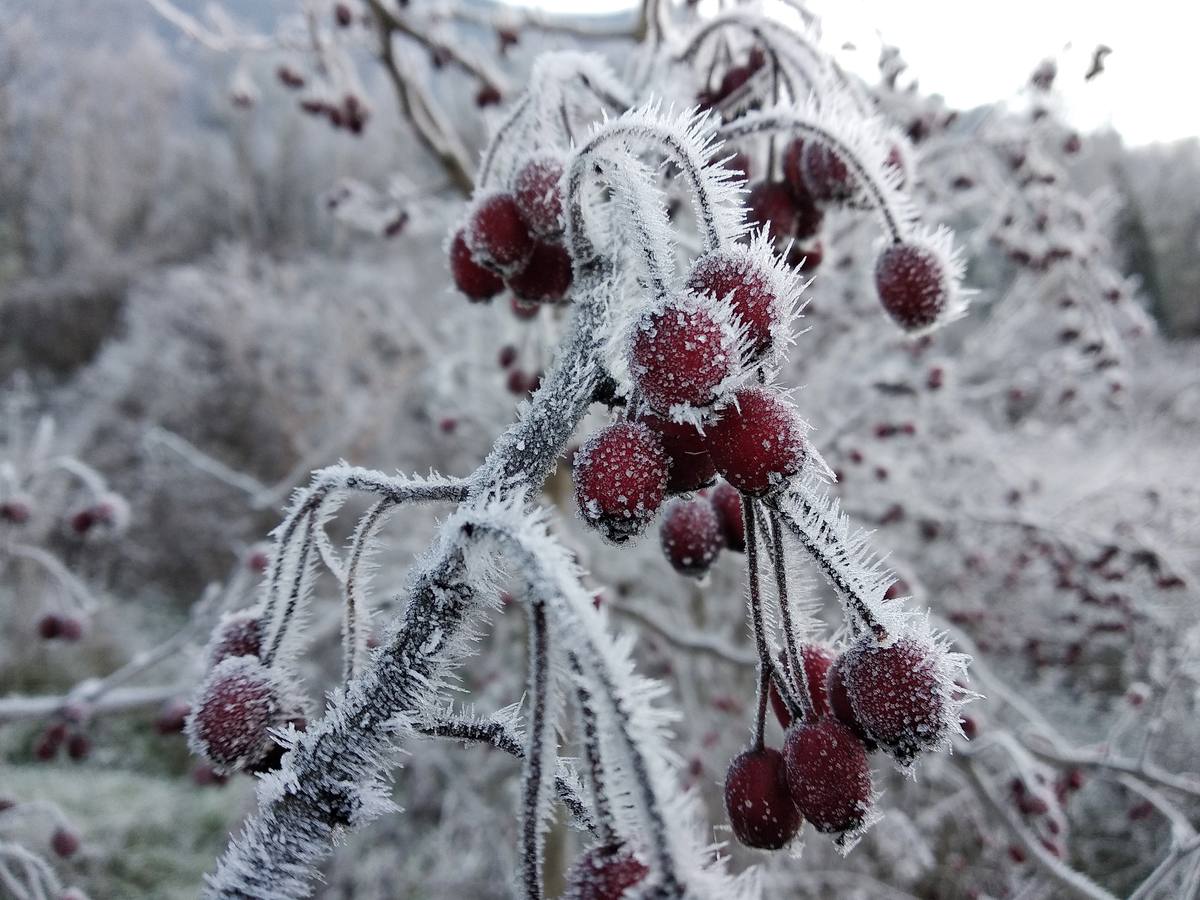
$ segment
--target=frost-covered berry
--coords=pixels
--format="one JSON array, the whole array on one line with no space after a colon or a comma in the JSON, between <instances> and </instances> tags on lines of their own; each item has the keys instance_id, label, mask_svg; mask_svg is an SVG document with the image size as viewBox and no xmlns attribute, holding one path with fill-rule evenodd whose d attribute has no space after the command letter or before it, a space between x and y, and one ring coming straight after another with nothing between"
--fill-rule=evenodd
<instances>
[{"instance_id":1,"label":"frost-covered berry","mask_svg":"<svg viewBox=\"0 0 1200 900\"><path fill-rule=\"evenodd\" d=\"M222 770L239 769L263 759L275 744L268 730L276 724L279 705L278 691L269 673L256 658L243 656L227 658L216 666L200 689L186 725L190 743L194 751Z\"/></svg>"},{"instance_id":2,"label":"frost-covered berry","mask_svg":"<svg viewBox=\"0 0 1200 900\"><path fill-rule=\"evenodd\" d=\"M562 300L571 286L573 277L572 260L565 246L558 242L537 241L528 262L519 272L508 279L508 285L516 297L528 302L554 302Z\"/></svg>"},{"instance_id":3,"label":"frost-covered berry","mask_svg":"<svg viewBox=\"0 0 1200 900\"><path fill-rule=\"evenodd\" d=\"M813 197L822 202L846 202L852 200L858 191L854 177L846 163L833 149L818 143L809 142L804 146L801 163L801 170L804 183Z\"/></svg>"},{"instance_id":4,"label":"frost-covered berry","mask_svg":"<svg viewBox=\"0 0 1200 900\"><path fill-rule=\"evenodd\" d=\"M826 687L829 669L833 665L835 657L832 651L822 645L814 643L805 643L798 648L805 673L808 687L817 719L832 715L832 709ZM790 711L772 682L770 698L777 718L785 729L790 725L792 717ZM783 656L780 660L781 669L786 677L799 693L799 681L792 676L787 658Z\"/></svg>"},{"instance_id":5,"label":"frost-covered berry","mask_svg":"<svg viewBox=\"0 0 1200 900\"><path fill-rule=\"evenodd\" d=\"M704 439L697 428L689 423L680 423L652 414L645 414L639 419L658 434L669 459L668 493L673 494L692 492L711 484L717 473L705 446Z\"/></svg>"},{"instance_id":6,"label":"frost-covered berry","mask_svg":"<svg viewBox=\"0 0 1200 900\"><path fill-rule=\"evenodd\" d=\"M858 737L868 752L873 752L878 747L870 737L857 715L849 697L846 680L848 660L844 653L836 660L827 672L826 690L833 715Z\"/></svg>"},{"instance_id":7,"label":"frost-covered berry","mask_svg":"<svg viewBox=\"0 0 1200 900\"><path fill-rule=\"evenodd\" d=\"M789 730L785 741L784 755L789 787L794 801L802 814L819 831L826 833L840 833L857 831L864 825L872 805L872 784L867 755L861 741L837 719L825 718L812 723L798 723Z\"/></svg>"},{"instance_id":8,"label":"frost-covered berry","mask_svg":"<svg viewBox=\"0 0 1200 900\"><path fill-rule=\"evenodd\" d=\"M214 630L208 651L208 663L210 670L227 658L243 656L258 657L262 649L262 628L259 611L255 609L248 609L226 614Z\"/></svg>"},{"instance_id":9,"label":"frost-covered berry","mask_svg":"<svg viewBox=\"0 0 1200 900\"><path fill-rule=\"evenodd\" d=\"M935 749L947 739L950 727L950 702L939 668L936 648L918 638L904 637L882 648L869 636L865 636L845 654L845 681L848 696L858 721L873 739L902 765L908 765L923 751Z\"/></svg>"},{"instance_id":10,"label":"frost-covered berry","mask_svg":"<svg viewBox=\"0 0 1200 900\"><path fill-rule=\"evenodd\" d=\"M55 854L64 859L74 856L81 847L81 839L77 832L68 826L62 825L56 827L51 836L51 847Z\"/></svg>"},{"instance_id":11,"label":"frost-covered berry","mask_svg":"<svg viewBox=\"0 0 1200 900\"><path fill-rule=\"evenodd\" d=\"M770 274L746 252L734 250L716 250L697 260L689 276L687 287L692 293L722 300L729 296L734 312L746 327L748 342L753 355L758 356L770 350L776 341L781 318L780 302Z\"/></svg>"},{"instance_id":12,"label":"frost-covered berry","mask_svg":"<svg viewBox=\"0 0 1200 900\"><path fill-rule=\"evenodd\" d=\"M504 283L500 276L476 263L467 244L464 231L460 229L452 240L450 251L450 264L452 276L458 289L472 301L479 302L489 300L504 290Z\"/></svg>"},{"instance_id":13,"label":"frost-covered berry","mask_svg":"<svg viewBox=\"0 0 1200 900\"><path fill-rule=\"evenodd\" d=\"M640 883L648 873L647 867L631 853L619 844L592 848L584 854L568 873L566 887L561 900L620 900L628 889Z\"/></svg>"},{"instance_id":14,"label":"frost-covered berry","mask_svg":"<svg viewBox=\"0 0 1200 900\"><path fill-rule=\"evenodd\" d=\"M75 761L81 761L90 756L92 749L92 741L87 735L81 732L75 732L68 737L67 746L67 751L70 758Z\"/></svg>"},{"instance_id":15,"label":"frost-covered berry","mask_svg":"<svg viewBox=\"0 0 1200 900\"><path fill-rule=\"evenodd\" d=\"M802 817L791 795L782 753L774 748L765 747L741 752L731 763L726 775L724 789L725 806L734 834L741 843L751 848L772 850L782 848L796 835L802 823Z\"/></svg>"},{"instance_id":16,"label":"frost-covered berry","mask_svg":"<svg viewBox=\"0 0 1200 900\"><path fill-rule=\"evenodd\" d=\"M885 309L898 324L907 331L916 331L932 326L947 309L950 303L953 289L950 272L942 258L930 248L915 243L903 242L891 244L880 255L876 262L874 275L877 292Z\"/></svg>"},{"instance_id":17,"label":"frost-covered berry","mask_svg":"<svg viewBox=\"0 0 1200 900\"><path fill-rule=\"evenodd\" d=\"M645 313L634 326L629 347L631 375L639 391L652 408L661 413L666 413L676 406L696 407L710 405L716 399L719 387L734 371L737 349L732 332L721 320L715 308L702 303L697 298L685 296L669 302L662 308Z\"/></svg>"},{"instance_id":18,"label":"frost-covered berry","mask_svg":"<svg viewBox=\"0 0 1200 900\"><path fill-rule=\"evenodd\" d=\"M706 443L717 469L730 484L743 493L757 496L766 494L800 471L806 458L806 445L801 421L793 408L778 395L763 388L751 387L737 391L732 402L724 409L716 422L706 427Z\"/></svg>"},{"instance_id":19,"label":"frost-covered berry","mask_svg":"<svg viewBox=\"0 0 1200 900\"><path fill-rule=\"evenodd\" d=\"M560 183L564 170L561 161L553 157L539 157L528 162L518 171L514 184L514 195L517 206L523 218L533 232L544 238L557 237L563 230L562 193Z\"/></svg>"},{"instance_id":20,"label":"frost-covered berry","mask_svg":"<svg viewBox=\"0 0 1200 900\"><path fill-rule=\"evenodd\" d=\"M534 239L521 215L513 195L506 193L494 193L478 202L470 218L466 231L466 243L476 258L506 274L517 272L526 263L534 249Z\"/></svg>"},{"instance_id":21,"label":"frost-covered berry","mask_svg":"<svg viewBox=\"0 0 1200 900\"><path fill-rule=\"evenodd\" d=\"M708 498L714 509L721 527L722 534L726 548L739 552L745 552L745 533L741 494L728 483L721 482L709 493Z\"/></svg>"},{"instance_id":22,"label":"frost-covered berry","mask_svg":"<svg viewBox=\"0 0 1200 900\"><path fill-rule=\"evenodd\" d=\"M660 537L664 554L674 569L683 574L699 577L706 573L719 554L724 542L717 516L711 505L703 497L691 501L675 500L667 507L660 529Z\"/></svg>"},{"instance_id":23,"label":"frost-covered berry","mask_svg":"<svg viewBox=\"0 0 1200 900\"><path fill-rule=\"evenodd\" d=\"M664 499L668 472L668 460L659 436L644 424L625 421L614 424L593 435L576 453L573 468L576 497L583 518L613 541L620 543L640 533L656 514Z\"/></svg>"},{"instance_id":24,"label":"frost-covered berry","mask_svg":"<svg viewBox=\"0 0 1200 900\"><path fill-rule=\"evenodd\" d=\"M761 181L752 186L745 200L747 220L751 226L766 228L768 237L774 240L785 241L793 235L797 221L798 209L795 196L787 183L782 181Z\"/></svg>"}]
</instances>

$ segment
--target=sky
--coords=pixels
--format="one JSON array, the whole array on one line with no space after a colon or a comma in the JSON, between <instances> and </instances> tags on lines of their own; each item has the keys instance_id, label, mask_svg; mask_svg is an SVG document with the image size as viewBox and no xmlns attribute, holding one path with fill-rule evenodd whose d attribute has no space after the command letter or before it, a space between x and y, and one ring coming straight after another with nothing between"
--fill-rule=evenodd
<instances>
[{"instance_id":1,"label":"sky","mask_svg":"<svg viewBox=\"0 0 1200 900\"><path fill-rule=\"evenodd\" d=\"M1103 0L810 0L808 7L821 16L828 46L834 49L849 41L859 49L837 52L844 65L869 77L875 76L880 39L898 46L925 90L943 94L951 105L964 108L1014 96L1039 60L1052 55L1060 61L1059 89L1063 92L1069 120L1084 132L1111 125L1130 143L1136 145L1200 136L1200 52L1200 3L1195 0L1140 0L1136 3ZM631 7L627 0L523 0L552 12L613 12ZM1094 47L1102 42L1113 49L1103 74L1089 83L1083 81Z\"/></svg>"}]
</instances>

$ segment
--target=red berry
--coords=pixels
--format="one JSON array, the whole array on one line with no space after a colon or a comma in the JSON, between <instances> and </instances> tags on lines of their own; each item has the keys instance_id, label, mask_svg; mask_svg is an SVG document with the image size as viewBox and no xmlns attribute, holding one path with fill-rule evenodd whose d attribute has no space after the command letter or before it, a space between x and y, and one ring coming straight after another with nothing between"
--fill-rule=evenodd
<instances>
[{"instance_id":1,"label":"red berry","mask_svg":"<svg viewBox=\"0 0 1200 900\"><path fill-rule=\"evenodd\" d=\"M84 632L84 624L80 619L72 616L60 617L59 626L59 635L63 640L70 641L76 641L80 640Z\"/></svg>"},{"instance_id":2,"label":"red berry","mask_svg":"<svg viewBox=\"0 0 1200 900\"><path fill-rule=\"evenodd\" d=\"M736 350L731 333L712 312L694 298L683 298L669 302L663 309L645 314L636 325L630 347L630 368L636 386L653 409L666 414L675 406L707 406L715 400L717 389L733 372Z\"/></svg>"},{"instance_id":3,"label":"red berry","mask_svg":"<svg viewBox=\"0 0 1200 900\"><path fill-rule=\"evenodd\" d=\"M711 491L708 498L717 515L726 547L737 552L745 552L745 534L741 494L728 483L722 482Z\"/></svg>"},{"instance_id":4,"label":"red berry","mask_svg":"<svg viewBox=\"0 0 1200 900\"><path fill-rule=\"evenodd\" d=\"M591 849L586 852L568 873L566 887L562 896L563 900L621 900L627 890L641 882L648 873L647 867L629 852L619 845L610 845Z\"/></svg>"},{"instance_id":5,"label":"red berry","mask_svg":"<svg viewBox=\"0 0 1200 900\"><path fill-rule=\"evenodd\" d=\"M875 742L871 740L859 719L851 702L846 685L846 670L848 662L844 653L830 668L827 674L826 691L833 715L856 735L864 745L868 752L873 752L876 748Z\"/></svg>"},{"instance_id":6,"label":"red berry","mask_svg":"<svg viewBox=\"0 0 1200 900\"><path fill-rule=\"evenodd\" d=\"M460 291L473 301L481 302L492 298L504 289L504 284L500 276L477 264L474 260L465 238L464 231L460 229L455 235L450 250L450 268L456 285Z\"/></svg>"},{"instance_id":7,"label":"red berry","mask_svg":"<svg viewBox=\"0 0 1200 900\"><path fill-rule=\"evenodd\" d=\"M904 637L882 648L869 636L865 636L844 655L846 690L857 718L868 734L902 765L908 765L921 751L936 748L948 736L948 699L938 668L935 649L919 639Z\"/></svg>"},{"instance_id":8,"label":"red berry","mask_svg":"<svg viewBox=\"0 0 1200 900\"><path fill-rule=\"evenodd\" d=\"M51 613L42 616L38 622L38 632L41 639L50 640L57 638L61 635L63 618L55 614Z\"/></svg>"},{"instance_id":9,"label":"red berry","mask_svg":"<svg viewBox=\"0 0 1200 900\"><path fill-rule=\"evenodd\" d=\"M752 186L745 200L748 224L757 227L766 227L767 235L773 240L784 241L791 237L795 231L800 211L794 195L787 183L780 181L761 181Z\"/></svg>"},{"instance_id":10,"label":"red berry","mask_svg":"<svg viewBox=\"0 0 1200 900\"><path fill-rule=\"evenodd\" d=\"M651 414L645 414L639 419L659 435L666 453L670 460L667 490L671 495L695 491L710 484L715 477L716 471L704 443L704 439L697 428L689 423L679 423Z\"/></svg>"},{"instance_id":11,"label":"red berry","mask_svg":"<svg viewBox=\"0 0 1200 900\"><path fill-rule=\"evenodd\" d=\"M466 242L475 257L506 274L518 272L528 260L534 249L534 241L520 213L515 199L511 193L494 193L478 202L470 218L466 233Z\"/></svg>"},{"instance_id":12,"label":"red berry","mask_svg":"<svg viewBox=\"0 0 1200 900\"><path fill-rule=\"evenodd\" d=\"M484 108L501 103L502 96L499 90L493 85L488 84L481 87L476 94L475 101L478 108Z\"/></svg>"},{"instance_id":13,"label":"red berry","mask_svg":"<svg viewBox=\"0 0 1200 900\"><path fill-rule=\"evenodd\" d=\"M668 460L659 437L643 423L619 422L593 435L576 453L573 468L576 496L582 516L588 523L601 530L610 540L619 543L641 532L657 512L664 498L668 471Z\"/></svg>"},{"instance_id":14,"label":"red berry","mask_svg":"<svg viewBox=\"0 0 1200 900\"><path fill-rule=\"evenodd\" d=\"M752 848L773 850L782 848L796 835L802 823L802 817L791 796L782 753L772 748L763 748L745 751L733 759L726 775L724 793L726 809L734 834L741 843Z\"/></svg>"},{"instance_id":15,"label":"red berry","mask_svg":"<svg viewBox=\"0 0 1200 900\"><path fill-rule=\"evenodd\" d=\"M275 744L268 730L277 724L278 693L267 670L254 657L230 657L217 665L202 688L187 722L187 730L193 750L207 759L220 769L236 769L262 760Z\"/></svg>"},{"instance_id":16,"label":"red berry","mask_svg":"<svg viewBox=\"0 0 1200 900\"><path fill-rule=\"evenodd\" d=\"M734 311L748 330L747 335L753 354L757 356L768 351L775 342L781 314L778 299L770 278L748 254L723 250L712 252L696 261L686 286L693 294L722 300L729 296Z\"/></svg>"},{"instance_id":17,"label":"red berry","mask_svg":"<svg viewBox=\"0 0 1200 900\"><path fill-rule=\"evenodd\" d=\"M563 232L562 193L560 183L564 170L561 161L552 157L543 157L529 161L519 170L514 183L514 195L517 206L523 218L533 232L544 238L556 237Z\"/></svg>"},{"instance_id":18,"label":"red berry","mask_svg":"<svg viewBox=\"0 0 1200 900\"><path fill-rule=\"evenodd\" d=\"M352 22L352 13L348 5L343 2L335 3L334 11L335 19L338 25L344 28L349 26Z\"/></svg>"},{"instance_id":19,"label":"red berry","mask_svg":"<svg viewBox=\"0 0 1200 900\"><path fill-rule=\"evenodd\" d=\"M664 553L671 564L680 573L699 577L705 574L717 557L723 544L723 537L717 515L707 500L701 498L690 501L674 500L667 509L660 528L660 537Z\"/></svg>"},{"instance_id":20,"label":"red berry","mask_svg":"<svg viewBox=\"0 0 1200 900\"><path fill-rule=\"evenodd\" d=\"M498 359L499 366L504 369L509 368L516 361L518 354L517 348L512 345L504 345L499 352Z\"/></svg>"},{"instance_id":21,"label":"red berry","mask_svg":"<svg viewBox=\"0 0 1200 900\"><path fill-rule=\"evenodd\" d=\"M208 650L208 665L211 670L226 658L246 656L255 657L260 655L262 648L262 628L258 611L254 610L242 610L225 615L215 629Z\"/></svg>"},{"instance_id":22,"label":"red berry","mask_svg":"<svg viewBox=\"0 0 1200 900\"><path fill-rule=\"evenodd\" d=\"M952 288L945 265L931 249L910 243L895 243L886 248L876 262L874 277L877 291L884 308L901 327L909 331L916 331L933 325L949 306Z\"/></svg>"},{"instance_id":23,"label":"red berry","mask_svg":"<svg viewBox=\"0 0 1200 900\"><path fill-rule=\"evenodd\" d=\"M833 149L818 143L807 143L803 150L801 165L803 180L812 196L820 201L841 203L852 200L858 192L854 177L844 160Z\"/></svg>"},{"instance_id":24,"label":"red berry","mask_svg":"<svg viewBox=\"0 0 1200 900\"><path fill-rule=\"evenodd\" d=\"M159 734L165 735L183 732L187 717L191 710L190 704L185 700L177 698L165 702L161 709L155 721L155 729Z\"/></svg>"},{"instance_id":25,"label":"red berry","mask_svg":"<svg viewBox=\"0 0 1200 900\"><path fill-rule=\"evenodd\" d=\"M80 732L75 732L69 738L67 744L67 751L69 756L72 760L79 761L85 759L90 755L92 747L92 743L90 739L87 735Z\"/></svg>"},{"instance_id":26,"label":"red berry","mask_svg":"<svg viewBox=\"0 0 1200 900\"><path fill-rule=\"evenodd\" d=\"M29 502L20 498L14 498L0 503L0 519L14 525L21 525L27 523L31 515L31 508Z\"/></svg>"},{"instance_id":27,"label":"red berry","mask_svg":"<svg viewBox=\"0 0 1200 900\"><path fill-rule=\"evenodd\" d=\"M51 847L55 854L64 859L74 856L80 848L81 842L79 835L68 826L58 826L51 835Z\"/></svg>"},{"instance_id":28,"label":"red berry","mask_svg":"<svg viewBox=\"0 0 1200 900\"><path fill-rule=\"evenodd\" d=\"M567 294L573 280L572 259L562 243L537 241L532 254L522 270L508 279L508 285L516 297L528 302L552 302L562 300Z\"/></svg>"},{"instance_id":29,"label":"red berry","mask_svg":"<svg viewBox=\"0 0 1200 900\"><path fill-rule=\"evenodd\" d=\"M822 718L833 714L827 691L828 672L834 661L834 655L830 650L819 644L808 643L800 645L799 650L816 718ZM787 705L779 694L772 680L770 698L777 718L784 729L789 727L792 717ZM799 696L799 684L792 675L787 655L780 655L780 669L789 683L795 687L795 694Z\"/></svg>"},{"instance_id":30,"label":"red berry","mask_svg":"<svg viewBox=\"0 0 1200 900\"><path fill-rule=\"evenodd\" d=\"M762 388L754 387L738 390L734 396L734 402L724 409L719 419L706 428L706 444L719 472L735 488L745 494L764 495L801 470L806 457L805 444L801 422L794 410L777 395Z\"/></svg>"},{"instance_id":31,"label":"red berry","mask_svg":"<svg viewBox=\"0 0 1200 900\"><path fill-rule=\"evenodd\" d=\"M802 814L819 832L838 833L857 830L862 827L872 806L872 784L866 751L861 742L848 728L834 718L824 718L812 723L798 723L789 730L785 743L784 753L787 776L793 799Z\"/></svg>"}]
</instances>

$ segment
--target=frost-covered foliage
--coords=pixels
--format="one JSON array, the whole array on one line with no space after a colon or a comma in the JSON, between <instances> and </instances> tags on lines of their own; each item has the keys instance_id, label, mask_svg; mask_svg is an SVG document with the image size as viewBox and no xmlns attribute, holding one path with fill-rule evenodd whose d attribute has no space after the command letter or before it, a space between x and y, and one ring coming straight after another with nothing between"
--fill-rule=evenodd
<instances>
[{"instance_id":1,"label":"frost-covered foliage","mask_svg":"<svg viewBox=\"0 0 1200 900\"><path fill-rule=\"evenodd\" d=\"M1066 176L1085 143L1061 124L1049 64L1038 67L1020 102L981 119L947 110L908 81L897 51L884 49L878 86L845 75L821 40L819 23L793 4L736 7L705 18L686 4L645 3L627 30L491 7L318 1L269 30L154 0L146 8L230 66L227 99L234 116L260 111L264 141L347 148L318 188L275 209L324 208L334 241L304 259L268 259L270 213L216 253L141 276L95 356L71 357L58 387L14 385L0 472L0 588L7 600L1 717L0 879L14 897L70 896L67 881L108 897L116 884L201 883L201 871L114 881L113 857L154 856L144 835L117 851L103 829L107 788L89 797L86 767L128 770L120 822L161 801L163 776L186 807L255 783L256 799L177 824L189 860L232 835L203 883L210 896L646 897L927 896L1191 896L1200 878L1195 743L1198 494L1189 462L1200 419L1194 348L1165 345L1112 252L1109 199L1073 193ZM79 796L48 791L36 768L67 756ZM82 218L108 236L125 214L100 199ZM265 545L258 542L287 493L315 468ZM255 173L262 145L243 136L239 172ZM56 437L28 397L69 425ZM275 193L246 191L256 215ZM169 66L149 41L138 58Z\"/></svg>"}]
</instances>

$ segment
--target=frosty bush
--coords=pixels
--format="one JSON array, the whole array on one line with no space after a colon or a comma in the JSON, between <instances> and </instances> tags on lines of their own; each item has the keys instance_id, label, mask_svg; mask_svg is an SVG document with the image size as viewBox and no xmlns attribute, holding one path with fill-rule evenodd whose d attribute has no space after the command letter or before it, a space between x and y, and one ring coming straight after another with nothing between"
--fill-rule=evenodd
<instances>
[{"instance_id":1,"label":"frosty bush","mask_svg":"<svg viewBox=\"0 0 1200 900\"><path fill-rule=\"evenodd\" d=\"M363 46L376 51L407 123L446 181L420 203L345 181L328 204L355 233L411 241L444 228L445 297L401 297L387 313L337 297L353 321L388 319L415 341L403 384L347 333L337 352L322 346L337 319L310 293L298 304L242 275L181 276L218 358L245 360L213 393L256 399L279 446L330 448L349 422L369 421L371 456L412 466L443 455L470 475L402 476L344 462L319 469L293 498L268 550L248 548L167 643L61 695L0 700L0 720L46 720L61 745L95 717L152 701L123 685L187 646L190 702L160 691L159 732L185 730L208 782L253 772L259 801L205 882L210 896L308 897L322 872L347 891L588 898L837 895L1189 895L1200 876L1191 747L1196 619L1183 602L1197 559L1178 539L1200 507L1185 473L1168 470L1195 431L1194 382L1148 369L1153 329L1115 265L1099 203L1071 192L1064 174L1080 143L1054 113L1053 74L1039 66L1019 108L969 130L914 86L889 47L875 88L845 74L821 45L818 22L794 6L736 8L705 19L687 7L649 2L611 59L568 46L599 36L528 13L321 2L271 36L192 18L163 0L150 4L195 40L224 53L278 55L275 77L301 110L353 141L379 127L380 102L362 86ZM149 441L262 508L274 494L270 464L259 442L183 415L175 399L204 393L143 375ZM157 353L150 308L92 371L102 383ZM52 870L5 842L0 870L31 897L61 889ZM1121 463L1119 434L1143 426L1149 467ZM473 763L426 748L434 742L481 745ZM243 69L230 102L251 109L260 94ZM328 863L335 842L374 821L362 839ZM108 523L95 499L70 520ZM1162 412L1154 423L1135 418L1145 402ZM34 483L14 468L12 497ZM473 163L481 119L493 127ZM230 322L254 322L252 344ZM67 566L42 566L69 585ZM391 385L407 405L389 412Z\"/></svg>"}]
</instances>

